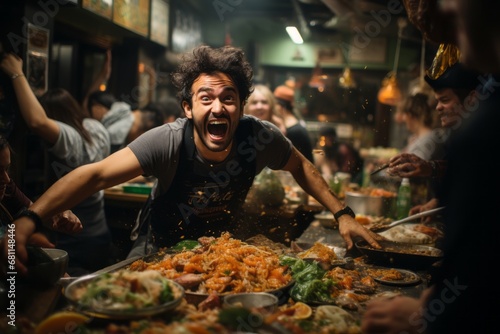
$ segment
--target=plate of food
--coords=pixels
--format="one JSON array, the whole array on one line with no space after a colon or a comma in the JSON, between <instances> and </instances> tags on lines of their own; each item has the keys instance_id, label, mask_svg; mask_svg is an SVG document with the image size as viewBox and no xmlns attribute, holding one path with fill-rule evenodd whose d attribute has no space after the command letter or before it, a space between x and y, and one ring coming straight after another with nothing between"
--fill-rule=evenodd
<instances>
[{"instance_id":1,"label":"plate of food","mask_svg":"<svg viewBox=\"0 0 500 334\"><path fill-rule=\"evenodd\" d=\"M81 312L94 317L108 319L131 319L157 315L176 308L182 301L185 295L184 288L179 284L162 276L159 271L149 270L139 272L122 269L110 273L82 276L68 285L65 289L64 294L68 301Z\"/></svg>"},{"instance_id":2,"label":"plate of food","mask_svg":"<svg viewBox=\"0 0 500 334\"><path fill-rule=\"evenodd\" d=\"M373 279L381 284L387 285L398 286L410 286L419 284L422 281L420 276L413 272L408 270L403 269L387 268L370 268L366 269L366 273L373 278Z\"/></svg>"}]
</instances>

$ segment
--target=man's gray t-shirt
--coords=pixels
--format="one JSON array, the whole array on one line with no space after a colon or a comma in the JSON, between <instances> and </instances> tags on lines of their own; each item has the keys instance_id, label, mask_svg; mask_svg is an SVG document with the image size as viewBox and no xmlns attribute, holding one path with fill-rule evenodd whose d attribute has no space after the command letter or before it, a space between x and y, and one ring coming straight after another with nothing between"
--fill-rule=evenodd
<instances>
[{"instance_id":1,"label":"man's gray t-shirt","mask_svg":"<svg viewBox=\"0 0 500 334\"><path fill-rule=\"evenodd\" d=\"M128 145L138 159L140 163L145 175L155 176L158 180L157 194L165 193L170 185L175 175L182 145L185 126L190 121L186 118L180 118L175 121L150 130L139 137ZM283 168L289 159L293 147L291 143L274 124L266 121L262 121L252 116L246 115L242 117L249 120L251 124L253 136L247 141L255 147L255 153L249 153L249 148L242 145L238 148L233 146L232 151L223 163L230 163L235 154L247 154L256 160L256 174L260 173L265 166L275 170ZM197 159L203 159L198 156Z\"/></svg>"}]
</instances>

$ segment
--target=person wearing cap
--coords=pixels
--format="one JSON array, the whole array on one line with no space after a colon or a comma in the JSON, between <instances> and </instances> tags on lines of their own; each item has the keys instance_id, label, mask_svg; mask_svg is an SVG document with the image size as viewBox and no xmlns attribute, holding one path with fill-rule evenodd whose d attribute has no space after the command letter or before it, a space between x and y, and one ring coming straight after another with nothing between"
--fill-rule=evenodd
<instances>
[{"instance_id":1,"label":"person wearing cap","mask_svg":"<svg viewBox=\"0 0 500 334\"><path fill-rule=\"evenodd\" d=\"M439 207L439 200L436 196L436 191L448 165L446 155L447 146L454 135L455 137L469 117L470 109L466 107L474 104L477 98L477 93L476 89L479 85L480 73L466 68L461 63L457 62L447 69L439 77L432 77L432 70L425 76L425 80L433 90L436 101L436 109L442 128L433 130L433 141L428 142L424 149L423 154L413 153L402 153L393 157L389 161L389 167L386 172L392 176L411 178L417 178L417 180L428 179L428 201L413 206L409 212L410 215ZM422 222L430 222L433 217L425 217Z\"/></svg>"},{"instance_id":2,"label":"person wearing cap","mask_svg":"<svg viewBox=\"0 0 500 334\"><path fill-rule=\"evenodd\" d=\"M425 80L433 90L437 103L435 108L437 112L441 127L436 133L435 138L435 143L428 146L424 156L420 155L403 153L391 158L389 162L388 174L393 176L406 177L431 177L442 176L446 167L445 150L446 143L458 132L463 125L470 117L469 113L475 111L468 107L477 102L477 93L476 89L480 84L480 73L474 70L468 69L462 64L458 62L450 66L440 77L432 78L428 73L425 77Z\"/></svg>"},{"instance_id":3,"label":"person wearing cap","mask_svg":"<svg viewBox=\"0 0 500 334\"><path fill-rule=\"evenodd\" d=\"M293 89L285 85L280 85L274 89L274 94L277 103L276 110L277 108L277 113L282 115L285 125L287 138L289 138L292 143L309 161L314 162L313 153L313 147L312 142L306 127L302 124L294 113L294 104L295 94Z\"/></svg>"}]
</instances>

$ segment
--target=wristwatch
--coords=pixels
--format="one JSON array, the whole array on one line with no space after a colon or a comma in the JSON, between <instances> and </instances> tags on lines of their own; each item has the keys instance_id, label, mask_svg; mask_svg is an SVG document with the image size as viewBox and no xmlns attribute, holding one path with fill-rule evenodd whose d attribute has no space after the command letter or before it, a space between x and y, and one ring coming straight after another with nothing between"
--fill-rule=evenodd
<instances>
[{"instance_id":1,"label":"wristwatch","mask_svg":"<svg viewBox=\"0 0 500 334\"><path fill-rule=\"evenodd\" d=\"M31 210L27 209L22 209L16 216L15 214L14 220L16 220L22 217L26 217L30 219L35 223L36 229L37 231L43 227L43 222L41 218L38 214Z\"/></svg>"},{"instance_id":2,"label":"wristwatch","mask_svg":"<svg viewBox=\"0 0 500 334\"><path fill-rule=\"evenodd\" d=\"M334 218L335 218L337 222L339 222L339 218L344 215L346 214L352 217L353 218L355 218L355 214L353 210L348 206L345 206L344 208L340 210L335 213L334 214Z\"/></svg>"}]
</instances>

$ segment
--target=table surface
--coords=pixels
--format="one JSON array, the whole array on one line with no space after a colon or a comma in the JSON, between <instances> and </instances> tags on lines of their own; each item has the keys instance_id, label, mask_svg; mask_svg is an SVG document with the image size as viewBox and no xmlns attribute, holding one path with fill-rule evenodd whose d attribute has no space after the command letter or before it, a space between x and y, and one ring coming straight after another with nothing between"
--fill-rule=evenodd
<instances>
[{"instance_id":1,"label":"table surface","mask_svg":"<svg viewBox=\"0 0 500 334\"><path fill-rule=\"evenodd\" d=\"M56 310L66 305L63 298L62 293L63 289L62 285L58 284L56 286L45 289L41 289L25 285L16 297L17 309L17 317L25 316L36 324ZM339 233L338 229L325 228L315 219L305 230L300 237L295 240L298 243L307 243L312 244L315 242L320 242L336 246L337 247L345 248L345 243ZM427 281L425 278L425 273L418 273L423 279L421 284L407 288L396 288L404 294L417 297L426 286ZM391 286L390 290L395 290ZM345 255L350 257L350 254Z\"/></svg>"},{"instance_id":2,"label":"table surface","mask_svg":"<svg viewBox=\"0 0 500 334\"><path fill-rule=\"evenodd\" d=\"M118 187L112 187L114 188L109 188L104 190L104 198L107 200L111 200L129 202L142 203L146 202L147 198L148 198L148 194L127 193L123 191L124 190Z\"/></svg>"}]
</instances>

